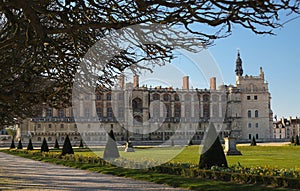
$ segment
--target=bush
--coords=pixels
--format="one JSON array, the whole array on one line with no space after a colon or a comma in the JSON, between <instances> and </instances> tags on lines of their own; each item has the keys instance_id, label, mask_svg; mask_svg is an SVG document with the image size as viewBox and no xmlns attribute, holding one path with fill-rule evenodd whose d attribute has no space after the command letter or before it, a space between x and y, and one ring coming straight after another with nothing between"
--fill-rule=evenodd
<instances>
[{"instance_id":1,"label":"bush","mask_svg":"<svg viewBox=\"0 0 300 191\"><path fill-rule=\"evenodd\" d=\"M12 149L16 148L14 143L14 139L13 138L10 146L10 149Z\"/></svg>"},{"instance_id":2,"label":"bush","mask_svg":"<svg viewBox=\"0 0 300 191\"><path fill-rule=\"evenodd\" d=\"M74 153L70 140L68 135L67 135L63 145L62 151L62 155L70 154L74 154Z\"/></svg>"},{"instance_id":3,"label":"bush","mask_svg":"<svg viewBox=\"0 0 300 191\"><path fill-rule=\"evenodd\" d=\"M293 144L295 143L294 136L292 136L290 141L292 145Z\"/></svg>"},{"instance_id":4,"label":"bush","mask_svg":"<svg viewBox=\"0 0 300 191\"><path fill-rule=\"evenodd\" d=\"M49 148L46 140L44 137L41 148L41 152L49 152Z\"/></svg>"},{"instance_id":5,"label":"bush","mask_svg":"<svg viewBox=\"0 0 300 191\"><path fill-rule=\"evenodd\" d=\"M295 140L295 145L300 145L299 138L299 136L297 134Z\"/></svg>"},{"instance_id":6,"label":"bush","mask_svg":"<svg viewBox=\"0 0 300 191\"><path fill-rule=\"evenodd\" d=\"M32 140L30 139L29 138L29 142L27 146L27 150L33 150Z\"/></svg>"},{"instance_id":7,"label":"bush","mask_svg":"<svg viewBox=\"0 0 300 191\"><path fill-rule=\"evenodd\" d=\"M22 143L21 140L21 138L18 143L17 149L23 149Z\"/></svg>"},{"instance_id":8,"label":"bush","mask_svg":"<svg viewBox=\"0 0 300 191\"><path fill-rule=\"evenodd\" d=\"M114 134L112 129L109 134L108 140L106 145L103 157L105 159L111 159L118 158L120 157L119 153L115 139Z\"/></svg>"},{"instance_id":9,"label":"bush","mask_svg":"<svg viewBox=\"0 0 300 191\"><path fill-rule=\"evenodd\" d=\"M257 145L256 142L255 137L253 135L252 140L250 146L256 146Z\"/></svg>"},{"instance_id":10,"label":"bush","mask_svg":"<svg viewBox=\"0 0 300 191\"><path fill-rule=\"evenodd\" d=\"M210 123L210 125L204 141L204 143L199 163L199 168L203 169L204 168L208 169L214 166L224 167L228 167L227 161L221 144L217 133L213 123Z\"/></svg>"},{"instance_id":11,"label":"bush","mask_svg":"<svg viewBox=\"0 0 300 191\"><path fill-rule=\"evenodd\" d=\"M79 148L83 148L84 147L82 139L81 138Z\"/></svg>"},{"instance_id":12,"label":"bush","mask_svg":"<svg viewBox=\"0 0 300 191\"><path fill-rule=\"evenodd\" d=\"M54 149L59 149L59 144L57 138L55 141Z\"/></svg>"}]
</instances>

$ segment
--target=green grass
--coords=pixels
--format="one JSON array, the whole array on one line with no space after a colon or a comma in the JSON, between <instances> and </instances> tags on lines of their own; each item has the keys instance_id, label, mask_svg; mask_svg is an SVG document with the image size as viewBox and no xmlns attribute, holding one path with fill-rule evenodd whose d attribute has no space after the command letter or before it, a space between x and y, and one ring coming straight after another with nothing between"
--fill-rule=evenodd
<instances>
[{"instance_id":1,"label":"green grass","mask_svg":"<svg viewBox=\"0 0 300 191\"><path fill-rule=\"evenodd\" d=\"M253 147L249 146L239 146L236 148L242 152L242 156L226 156L229 165L233 165L239 163L244 166L248 167L259 166L267 166L281 168L300 168L300 160L297 159L300 157L300 147L294 146L257 146ZM199 146L190 146L188 147L177 147L157 148L136 147L134 153L128 153L124 152L124 148L119 148L120 153L121 157L137 161L148 160L171 162L179 162L195 164L198 165L200 156ZM89 151L88 149L84 150L81 149L80 151L75 150L75 153L85 155L97 155L102 157L104 149L97 149L93 152Z\"/></svg>"},{"instance_id":2,"label":"green grass","mask_svg":"<svg viewBox=\"0 0 300 191\"><path fill-rule=\"evenodd\" d=\"M126 169L118 167L112 166L101 166L83 163L66 161L59 159L48 158L44 158L40 156L34 156L16 152L10 152L6 150L1 152L4 152L14 154L23 157L41 161L46 162L78 168L106 174L110 174L119 176L128 177L141 180L144 180L156 183L169 185L175 187L179 187L186 188L194 190L209 191L220 191L218 190L227 191L238 191L242 190L253 191L281 191L286 190L288 191L293 189L276 188L264 187L265 186L246 184L236 184L231 182L227 182L207 180L196 178L190 178L172 175L167 174L163 174L142 170ZM197 147L189 147L194 148L188 151L190 151ZM87 154L88 152L84 153Z\"/></svg>"}]
</instances>

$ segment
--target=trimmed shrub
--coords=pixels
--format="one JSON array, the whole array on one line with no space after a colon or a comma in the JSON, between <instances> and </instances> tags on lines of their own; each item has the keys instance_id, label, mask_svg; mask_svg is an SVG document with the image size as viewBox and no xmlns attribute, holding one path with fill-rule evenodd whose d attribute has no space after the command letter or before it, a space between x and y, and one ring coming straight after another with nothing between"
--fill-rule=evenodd
<instances>
[{"instance_id":1,"label":"trimmed shrub","mask_svg":"<svg viewBox=\"0 0 300 191\"><path fill-rule=\"evenodd\" d=\"M74 153L70 140L68 135L67 135L63 145L62 151L62 155L70 154L74 154Z\"/></svg>"},{"instance_id":2,"label":"trimmed shrub","mask_svg":"<svg viewBox=\"0 0 300 191\"><path fill-rule=\"evenodd\" d=\"M57 138L55 141L54 149L59 149L59 144Z\"/></svg>"},{"instance_id":3,"label":"trimmed shrub","mask_svg":"<svg viewBox=\"0 0 300 191\"><path fill-rule=\"evenodd\" d=\"M227 161L220 141L214 125L213 123L210 123L208 131L205 138L203 147L199 163L199 168L204 169L208 169L214 166L224 167L228 167Z\"/></svg>"},{"instance_id":4,"label":"trimmed shrub","mask_svg":"<svg viewBox=\"0 0 300 191\"><path fill-rule=\"evenodd\" d=\"M295 145L300 145L299 138L298 134L297 136L296 134L295 141Z\"/></svg>"},{"instance_id":5,"label":"trimmed shrub","mask_svg":"<svg viewBox=\"0 0 300 191\"><path fill-rule=\"evenodd\" d=\"M10 149L12 149L16 148L14 143L14 139L13 138L10 146Z\"/></svg>"},{"instance_id":6,"label":"trimmed shrub","mask_svg":"<svg viewBox=\"0 0 300 191\"><path fill-rule=\"evenodd\" d=\"M119 152L117 147L117 143L116 143L114 135L113 130L111 130L108 135L109 135L107 143L105 149L103 156L104 159L111 159L118 158L120 157Z\"/></svg>"},{"instance_id":7,"label":"trimmed shrub","mask_svg":"<svg viewBox=\"0 0 300 191\"><path fill-rule=\"evenodd\" d=\"M252 140L250 146L256 146L257 145L256 142L255 137L253 135Z\"/></svg>"},{"instance_id":8,"label":"trimmed shrub","mask_svg":"<svg viewBox=\"0 0 300 191\"><path fill-rule=\"evenodd\" d=\"M46 140L44 137L41 147L41 152L49 152L49 148Z\"/></svg>"},{"instance_id":9,"label":"trimmed shrub","mask_svg":"<svg viewBox=\"0 0 300 191\"><path fill-rule=\"evenodd\" d=\"M22 143L21 140L21 138L18 143L17 149L23 149Z\"/></svg>"},{"instance_id":10,"label":"trimmed shrub","mask_svg":"<svg viewBox=\"0 0 300 191\"><path fill-rule=\"evenodd\" d=\"M79 148L83 148L84 147L82 139L81 138Z\"/></svg>"},{"instance_id":11,"label":"trimmed shrub","mask_svg":"<svg viewBox=\"0 0 300 191\"><path fill-rule=\"evenodd\" d=\"M292 136L290 141L292 145L293 144L295 143L294 136Z\"/></svg>"},{"instance_id":12,"label":"trimmed shrub","mask_svg":"<svg viewBox=\"0 0 300 191\"><path fill-rule=\"evenodd\" d=\"M32 140L30 139L29 138L29 142L27 146L27 150L33 150Z\"/></svg>"}]
</instances>

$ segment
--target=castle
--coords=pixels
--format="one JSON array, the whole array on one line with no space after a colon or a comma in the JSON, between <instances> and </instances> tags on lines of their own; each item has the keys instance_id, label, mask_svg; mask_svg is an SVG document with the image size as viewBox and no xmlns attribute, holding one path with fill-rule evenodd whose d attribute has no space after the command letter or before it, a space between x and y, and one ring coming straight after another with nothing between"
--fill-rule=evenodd
<instances>
[{"instance_id":1,"label":"castle","mask_svg":"<svg viewBox=\"0 0 300 191\"><path fill-rule=\"evenodd\" d=\"M90 95L79 95L78 99L73 104L73 108L58 109L42 106L43 112L38 116L24 121L19 128L18 136L23 142L27 142L30 137L35 144L40 144L45 136L49 144L54 144L56 138L61 144L68 134L73 145L78 145L81 138L89 145L105 145L109 132L112 128L117 142L122 144L127 140L131 140L138 144L157 144L172 140L179 142L191 141L198 144L203 138L210 122L214 123L221 139L229 135L237 137L238 142L249 142L254 136L257 141L270 141L273 137L272 111L270 105L271 97L262 67L258 76L243 75L242 61L238 52L236 63L236 84L216 87L216 77L211 77L209 89L190 89L188 76L183 76L183 84L181 89L169 87L165 88L161 87L149 88L139 85L139 76L134 76L133 83L125 83L124 76L120 76L118 87L110 90L99 90Z\"/></svg>"}]
</instances>

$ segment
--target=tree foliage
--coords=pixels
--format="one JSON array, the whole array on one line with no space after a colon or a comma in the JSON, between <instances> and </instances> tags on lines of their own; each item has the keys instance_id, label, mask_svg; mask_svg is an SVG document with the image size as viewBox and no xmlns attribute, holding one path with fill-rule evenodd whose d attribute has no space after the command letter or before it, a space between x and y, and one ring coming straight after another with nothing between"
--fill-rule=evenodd
<instances>
[{"instance_id":1,"label":"tree foliage","mask_svg":"<svg viewBox=\"0 0 300 191\"><path fill-rule=\"evenodd\" d=\"M300 142L299 137L300 136L296 135L295 140L295 145L300 145Z\"/></svg>"},{"instance_id":2,"label":"tree foliage","mask_svg":"<svg viewBox=\"0 0 300 191\"><path fill-rule=\"evenodd\" d=\"M33 150L34 149L33 146L32 141L33 140L29 139L29 142L27 146L27 150Z\"/></svg>"},{"instance_id":3,"label":"tree foliage","mask_svg":"<svg viewBox=\"0 0 300 191\"><path fill-rule=\"evenodd\" d=\"M54 147L55 149L59 149L59 144L57 138L56 138Z\"/></svg>"},{"instance_id":4,"label":"tree foliage","mask_svg":"<svg viewBox=\"0 0 300 191\"><path fill-rule=\"evenodd\" d=\"M111 131L107 134L109 135L108 138L107 144L106 144L103 156L104 159L110 159L119 158L120 156L117 146L117 145L114 134L112 128Z\"/></svg>"},{"instance_id":5,"label":"tree foliage","mask_svg":"<svg viewBox=\"0 0 300 191\"><path fill-rule=\"evenodd\" d=\"M82 138L80 141L79 148L83 148L84 147Z\"/></svg>"},{"instance_id":6,"label":"tree foliage","mask_svg":"<svg viewBox=\"0 0 300 191\"><path fill-rule=\"evenodd\" d=\"M70 154L74 154L74 153L70 140L68 135L67 135L64 142L62 150L62 155Z\"/></svg>"},{"instance_id":7,"label":"tree foliage","mask_svg":"<svg viewBox=\"0 0 300 191\"><path fill-rule=\"evenodd\" d=\"M10 149L15 149L16 147L15 146L14 139L13 137L10 147Z\"/></svg>"},{"instance_id":8,"label":"tree foliage","mask_svg":"<svg viewBox=\"0 0 300 191\"><path fill-rule=\"evenodd\" d=\"M220 141L214 125L213 123L210 123L208 131L205 137L205 138L202 150L200 157L199 166L199 168L203 168L208 169L214 166L224 167L228 167L227 161Z\"/></svg>"},{"instance_id":9,"label":"tree foliage","mask_svg":"<svg viewBox=\"0 0 300 191\"><path fill-rule=\"evenodd\" d=\"M23 148L22 144L21 139L20 139L17 146L17 149L23 149Z\"/></svg>"},{"instance_id":10,"label":"tree foliage","mask_svg":"<svg viewBox=\"0 0 300 191\"><path fill-rule=\"evenodd\" d=\"M255 137L253 135L250 146L256 146L257 145Z\"/></svg>"},{"instance_id":11,"label":"tree foliage","mask_svg":"<svg viewBox=\"0 0 300 191\"><path fill-rule=\"evenodd\" d=\"M41 147L41 152L49 152L49 148L46 140L44 137Z\"/></svg>"},{"instance_id":12,"label":"tree foliage","mask_svg":"<svg viewBox=\"0 0 300 191\"><path fill-rule=\"evenodd\" d=\"M13 123L15 118L38 114L40 110L34 106L42 103L46 103L54 107L60 107L69 104L71 88L74 76L83 57L94 43L116 30L136 25L143 26L135 31L131 31L131 35L139 33L141 37L152 38L160 35L145 35L150 28L152 24L160 24L172 27L182 28L183 32L170 38L176 39L181 38L175 46L171 46L167 43L158 44L140 43L134 47L126 48L113 58L103 67L99 68L103 75L98 76L98 85L112 84L118 73L128 68L136 70L150 67L142 65L144 60L157 60L154 64L161 63L172 58L172 50L178 46L182 48L190 49L185 40L187 33L192 34L198 45L208 46L212 45L215 39L226 37L232 33L233 26L239 25L258 34L271 34L273 29L281 26L280 14L288 13L292 16L299 13L299 0L263 1L238 1L166 0L162 1L154 0L142 0L124 1L120 0L102 1L87 0L83 1L55 0L38 0L34 1L28 0L0 0L0 7L0 107L0 123L5 124ZM160 42L169 41L168 37L162 35ZM162 34L163 29L159 29L158 34Z\"/></svg>"}]
</instances>

